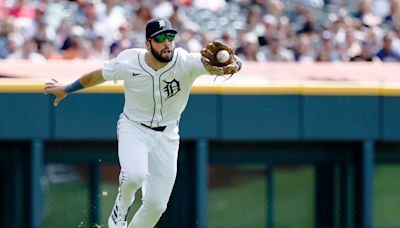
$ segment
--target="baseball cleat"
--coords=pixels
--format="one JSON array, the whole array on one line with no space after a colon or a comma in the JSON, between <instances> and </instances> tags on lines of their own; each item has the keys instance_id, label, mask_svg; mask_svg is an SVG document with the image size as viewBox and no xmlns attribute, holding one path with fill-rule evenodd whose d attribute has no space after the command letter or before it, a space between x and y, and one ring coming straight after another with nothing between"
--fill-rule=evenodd
<instances>
[{"instance_id":1,"label":"baseball cleat","mask_svg":"<svg viewBox=\"0 0 400 228\"><path fill-rule=\"evenodd\" d=\"M109 215L108 223L108 227L111 228L127 228L127 218L128 212L124 213L118 210L118 206L115 204L110 216Z\"/></svg>"}]
</instances>

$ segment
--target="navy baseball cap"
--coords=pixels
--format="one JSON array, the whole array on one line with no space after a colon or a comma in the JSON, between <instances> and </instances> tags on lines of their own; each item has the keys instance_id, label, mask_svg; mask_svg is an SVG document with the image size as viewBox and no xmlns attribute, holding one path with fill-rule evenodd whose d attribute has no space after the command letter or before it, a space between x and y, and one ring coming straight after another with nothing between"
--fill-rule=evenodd
<instances>
[{"instance_id":1,"label":"navy baseball cap","mask_svg":"<svg viewBox=\"0 0 400 228\"><path fill-rule=\"evenodd\" d=\"M158 19L153 19L148 21L146 27L146 39L148 39L158 34L165 32L170 32L175 34L178 32L172 27L171 23L167 19L163 19L157 18Z\"/></svg>"}]
</instances>

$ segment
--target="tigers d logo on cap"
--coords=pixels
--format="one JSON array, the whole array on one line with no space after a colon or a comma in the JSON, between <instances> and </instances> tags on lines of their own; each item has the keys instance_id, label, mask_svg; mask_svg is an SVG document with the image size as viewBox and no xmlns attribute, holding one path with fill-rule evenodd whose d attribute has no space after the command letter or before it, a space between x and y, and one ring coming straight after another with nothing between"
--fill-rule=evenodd
<instances>
[{"instance_id":1,"label":"tigers d logo on cap","mask_svg":"<svg viewBox=\"0 0 400 228\"><path fill-rule=\"evenodd\" d=\"M168 32L175 34L178 32L174 29L173 28L169 20L160 18L156 18L158 19L153 19L148 21L146 27L146 39L148 39L156 35L161 33Z\"/></svg>"}]
</instances>

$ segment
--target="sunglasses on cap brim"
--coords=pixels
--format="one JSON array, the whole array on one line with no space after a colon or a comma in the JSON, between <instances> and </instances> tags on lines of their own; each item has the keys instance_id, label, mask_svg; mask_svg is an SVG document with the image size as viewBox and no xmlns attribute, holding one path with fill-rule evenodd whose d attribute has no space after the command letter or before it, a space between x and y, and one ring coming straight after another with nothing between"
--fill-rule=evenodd
<instances>
[{"instance_id":1,"label":"sunglasses on cap brim","mask_svg":"<svg viewBox=\"0 0 400 228\"><path fill-rule=\"evenodd\" d=\"M152 37L157 43L163 43L166 39L170 42L172 42L175 38L175 34L173 33L160 33L162 34L158 34Z\"/></svg>"}]
</instances>

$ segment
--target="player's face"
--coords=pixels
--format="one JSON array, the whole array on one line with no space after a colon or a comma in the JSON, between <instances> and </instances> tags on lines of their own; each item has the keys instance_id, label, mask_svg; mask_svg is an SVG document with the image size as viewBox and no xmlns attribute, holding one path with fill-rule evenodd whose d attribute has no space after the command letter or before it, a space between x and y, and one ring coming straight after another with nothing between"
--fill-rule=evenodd
<instances>
[{"instance_id":1,"label":"player's face","mask_svg":"<svg viewBox=\"0 0 400 228\"><path fill-rule=\"evenodd\" d=\"M175 34L171 33L162 33L153 37L149 40L150 44L150 49L151 53L158 61L163 62L169 62L172 60L174 52L175 45L174 41L175 37Z\"/></svg>"}]
</instances>

